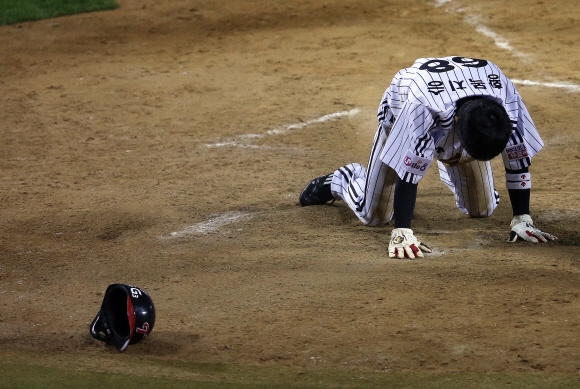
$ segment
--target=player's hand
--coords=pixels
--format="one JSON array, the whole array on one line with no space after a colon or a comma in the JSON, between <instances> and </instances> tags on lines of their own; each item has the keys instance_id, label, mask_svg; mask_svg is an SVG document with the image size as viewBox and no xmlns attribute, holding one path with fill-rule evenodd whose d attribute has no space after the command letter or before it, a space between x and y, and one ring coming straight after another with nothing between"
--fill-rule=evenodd
<instances>
[{"instance_id":1,"label":"player's hand","mask_svg":"<svg viewBox=\"0 0 580 389\"><path fill-rule=\"evenodd\" d=\"M401 259L406 257L411 259L424 257L423 252L430 253L432 252L431 248L418 241L414 235L412 229L402 228L395 228L392 232L388 250L389 252L389 257L394 258L399 258Z\"/></svg>"},{"instance_id":2,"label":"player's hand","mask_svg":"<svg viewBox=\"0 0 580 389\"><path fill-rule=\"evenodd\" d=\"M533 243L544 242L558 239L554 235L544 232L536 228L531 217L526 214L514 216L510 224L511 228L510 236L507 242L513 243L520 239Z\"/></svg>"}]
</instances>

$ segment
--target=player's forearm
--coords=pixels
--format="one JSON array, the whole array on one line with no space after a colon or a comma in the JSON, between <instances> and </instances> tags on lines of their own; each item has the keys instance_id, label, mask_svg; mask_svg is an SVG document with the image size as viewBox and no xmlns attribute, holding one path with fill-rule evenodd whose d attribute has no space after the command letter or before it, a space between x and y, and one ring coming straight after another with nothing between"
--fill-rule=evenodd
<instances>
[{"instance_id":1,"label":"player's forearm","mask_svg":"<svg viewBox=\"0 0 580 389\"><path fill-rule=\"evenodd\" d=\"M418 184L408 183L402 180L398 176L396 184L394 198L394 214L395 228L411 228L411 221L413 214L416 201Z\"/></svg>"},{"instance_id":2,"label":"player's forearm","mask_svg":"<svg viewBox=\"0 0 580 389\"><path fill-rule=\"evenodd\" d=\"M526 214L530 215L530 192L531 192L529 188L523 189L512 189L508 188L508 191L513 212L513 216ZM529 174L529 168L527 167L522 169L516 170L512 170L506 169L506 174Z\"/></svg>"}]
</instances>

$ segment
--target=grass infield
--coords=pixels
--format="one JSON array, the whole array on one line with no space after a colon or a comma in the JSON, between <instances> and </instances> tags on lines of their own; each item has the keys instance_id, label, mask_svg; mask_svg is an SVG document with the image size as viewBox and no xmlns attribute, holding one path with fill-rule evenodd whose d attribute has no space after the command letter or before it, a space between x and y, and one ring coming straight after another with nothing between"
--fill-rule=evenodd
<instances>
[{"instance_id":1,"label":"grass infield","mask_svg":"<svg viewBox=\"0 0 580 389\"><path fill-rule=\"evenodd\" d=\"M25 21L31 21L52 18L59 16L76 14L86 12L114 9L118 7L116 0L0 0L0 25L4 25L17 23Z\"/></svg>"},{"instance_id":2,"label":"grass infield","mask_svg":"<svg viewBox=\"0 0 580 389\"><path fill-rule=\"evenodd\" d=\"M32 365L20 362L5 362L0 360L0 389L33 389L37 388L50 389L92 389L109 388L140 389L156 388L173 389L189 388L204 389L320 389L324 388L391 389L493 389L497 388L524 389L574 389L579 387L580 378L574 374L514 373L463 373L459 374L400 373L369 372L321 369L306 369L302 370L278 366L250 366L195 363L191 362L139 360L148 367L147 372L133 370L133 362L125 361L121 359L115 361L117 365L127 369L125 373L110 373L85 370L88 365L70 364L63 360L61 367ZM93 366L98 370L101 366Z\"/></svg>"}]
</instances>

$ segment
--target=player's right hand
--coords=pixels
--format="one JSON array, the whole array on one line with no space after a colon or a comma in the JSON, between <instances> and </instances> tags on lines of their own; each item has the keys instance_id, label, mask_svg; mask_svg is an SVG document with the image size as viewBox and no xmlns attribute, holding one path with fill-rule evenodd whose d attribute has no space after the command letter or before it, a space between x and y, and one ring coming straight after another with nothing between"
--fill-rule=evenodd
<instances>
[{"instance_id":1,"label":"player's right hand","mask_svg":"<svg viewBox=\"0 0 580 389\"><path fill-rule=\"evenodd\" d=\"M403 228L395 228L392 232L388 250L389 252L389 257L401 259L405 257L411 259L420 258L424 257L423 252L430 253L432 252L431 248L416 239L411 229Z\"/></svg>"}]
</instances>

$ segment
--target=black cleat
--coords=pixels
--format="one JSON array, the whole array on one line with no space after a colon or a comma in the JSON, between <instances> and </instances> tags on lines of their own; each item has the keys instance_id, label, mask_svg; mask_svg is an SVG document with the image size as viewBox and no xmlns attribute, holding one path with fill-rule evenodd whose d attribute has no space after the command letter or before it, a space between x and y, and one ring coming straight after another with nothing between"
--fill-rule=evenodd
<instances>
[{"instance_id":1,"label":"black cleat","mask_svg":"<svg viewBox=\"0 0 580 389\"><path fill-rule=\"evenodd\" d=\"M314 179L304 188L299 197L299 202L301 206L320 205L325 204L331 201L335 200L331 192L331 185L333 174L329 174Z\"/></svg>"}]
</instances>

